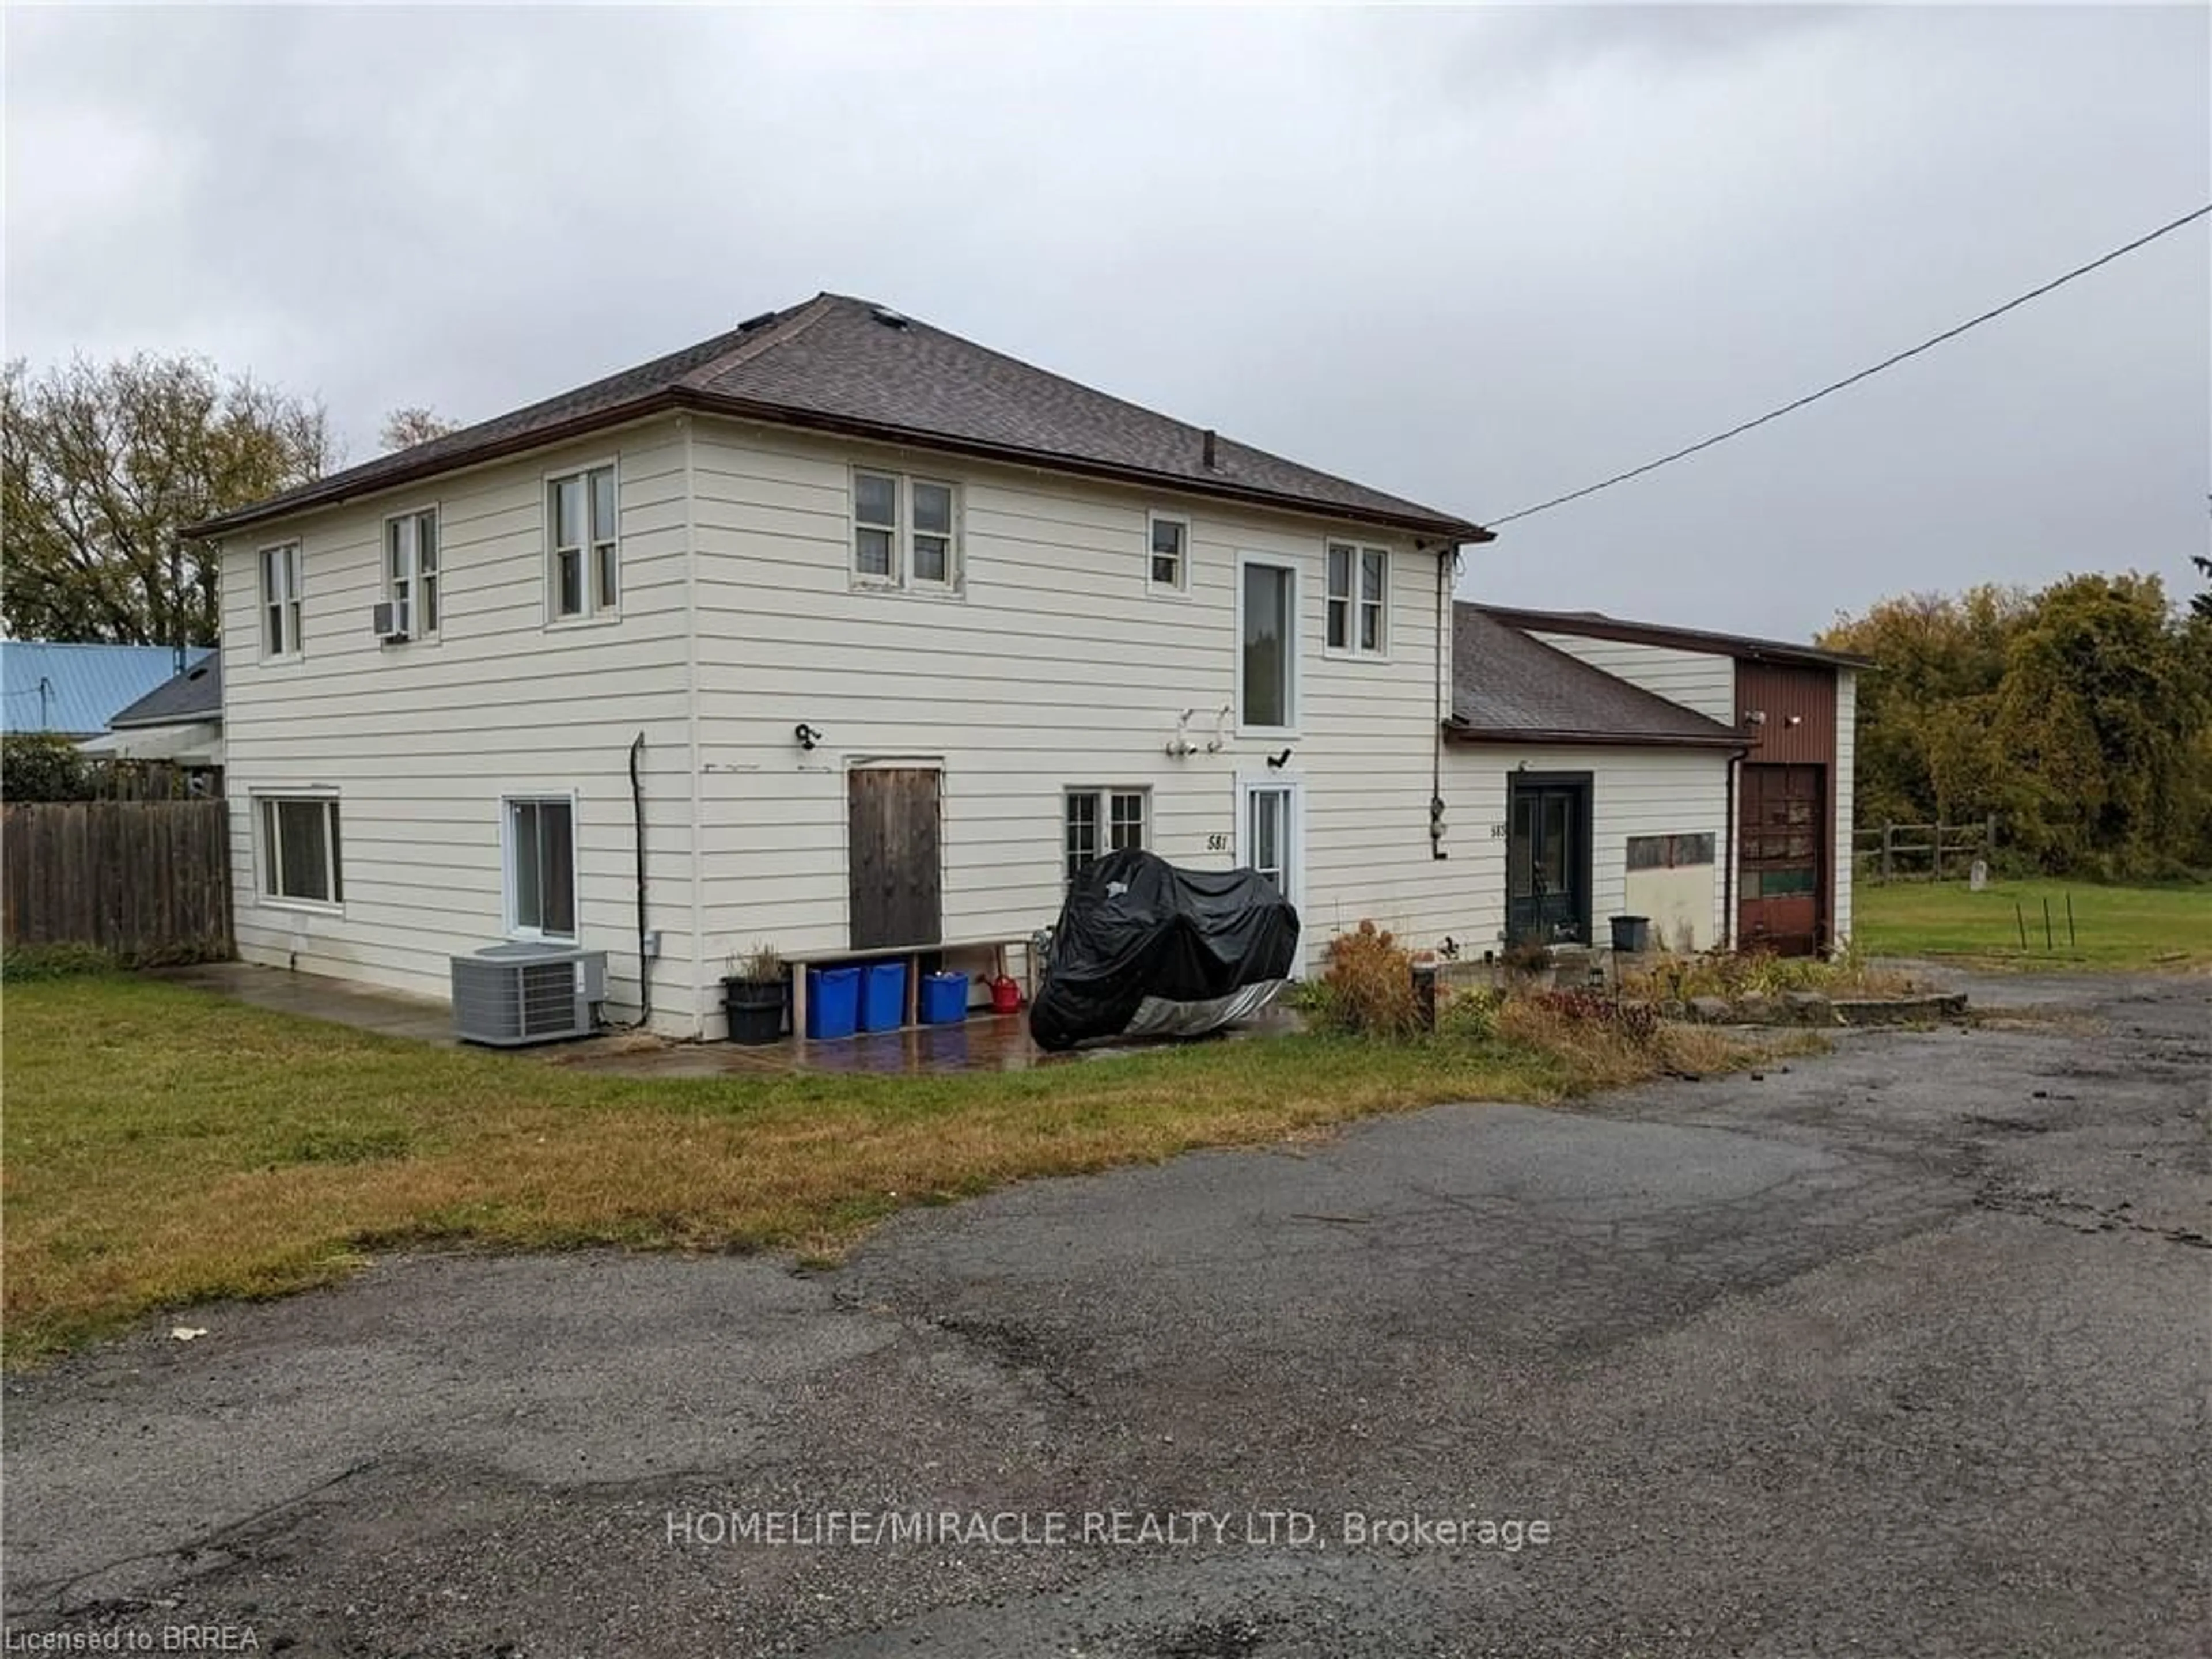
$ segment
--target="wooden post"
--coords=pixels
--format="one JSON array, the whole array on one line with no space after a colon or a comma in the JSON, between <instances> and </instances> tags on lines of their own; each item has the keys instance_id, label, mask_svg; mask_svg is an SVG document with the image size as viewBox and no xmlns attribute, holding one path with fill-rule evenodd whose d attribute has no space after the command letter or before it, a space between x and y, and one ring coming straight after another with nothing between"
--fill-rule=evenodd
<instances>
[{"instance_id":1,"label":"wooden post","mask_svg":"<svg viewBox=\"0 0 2212 1659\"><path fill-rule=\"evenodd\" d=\"M2070 890L2069 889L2064 896L2070 951L2075 951L2077 947L2075 921Z\"/></svg>"},{"instance_id":2,"label":"wooden post","mask_svg":"<svg viewBox=\"0 0 2212 1659\"><path fill-rule=\"evenodd\" d=\"M1942 878L1942 864L1943 845L1946 827L1939 811L1932 833L1931 855L1932 859L1932 878L1938 884Z\"/></svg>"},{"instance_id":3,"label":"wooden post","mask_svg":"<svg viewBox=\"0 0 2212 1659\"><path fill-rule=\"evenodd\" d=\"M1886 881L1892 878L1893 868L1894 823L1886 820L1883 825L1881 856L1881 869L1882 878Z\"/></svg>"},{"instance_id":4,"label":"wooden post","mask_svg":"<svg viewBox=\"0 0 2212 1659\"><path fill-rule=\"evenodd\" d=\"M2046 945L2046 953L2055 952L2051 909L2046 895L2042 901L2043 919Z\"/></svg>"},{"instance_id":5,"label":"wooden post","mask_svg":"<svg viewBox=\"0 0 2212 1659\"><path fill-rule=\"evenodd\" d=\"M2024 955L2027 951L2028 946L2025 924L2023 906L2016 899L2015 903L2015 915L2020 945Z\"/></svg>"}]
</instances>

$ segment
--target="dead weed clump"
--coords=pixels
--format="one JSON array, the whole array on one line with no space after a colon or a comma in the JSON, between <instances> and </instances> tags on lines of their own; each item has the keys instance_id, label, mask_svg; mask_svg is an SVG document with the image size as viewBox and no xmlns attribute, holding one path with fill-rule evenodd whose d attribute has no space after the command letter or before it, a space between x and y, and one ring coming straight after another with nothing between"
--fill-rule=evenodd
<instances>
[{"instance_id":1,"label":"dead weed clump","mask_svg":"<svg viewBox=\"0 0 2212 1659\"><path fill-rule=\"evenodd\" d=\"M1664 1022L1647 1003L1618 1000L1583 990L1534 994L1507 1000L1497 1011L1494 1031L1500 1041L1540 1053L1559 1067L1570 1089L1577 1092L1621 1087L1662 1076L1701 1076L1741 1069L1781 1054L1815 1052L1825 1044L1807 1034L1792 1034L1775 1042L1755 1042L1711 1028Z\"/></svg>"},{"instance_id":2,"label":"dead weed clump","mask_svg":"<svg viewBox=\"0 0 2212 1659\"><path fill-rule=\"evenodd\" d=\"M1624 975L1620 989L1629 996L1679 1002L1707 995L1732 1000L1747 995L1777 996L1790 991L1814 991L1833 996L1887 997L1909 994L1922 988L1906 973L1876 966L1854 949L1848 948L1831 958L1782 957L1770 951L1716 951L1695 956L1666 954Z\"/></svg>"},{"instance_id":3,"label":"dead weed clump","mask_svg":"<svg viewBox=\"0 0 2212 1659\"><path fill-rule=\"evenodd\" d=\"M1354 931L1332 939L1325 952L1326 968L1309 1012L1316 1028L1338 1033L1400 1041L1411 1038L1424 1027L1423 1012L1414 989L1412 957L1390 933L1364 919Z\"/></svg>"}]
</instances>

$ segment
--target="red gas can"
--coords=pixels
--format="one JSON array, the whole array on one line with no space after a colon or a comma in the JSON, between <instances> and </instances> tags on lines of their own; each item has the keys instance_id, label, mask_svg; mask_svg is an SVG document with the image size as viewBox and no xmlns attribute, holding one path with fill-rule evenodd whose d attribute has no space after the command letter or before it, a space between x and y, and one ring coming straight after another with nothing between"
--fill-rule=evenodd
<instances>
[{"instance_id":1,"label":"red gas can","mask_svg":"<svg viewBox=\"0 0 2212 1659\"><path fill-rule=\"evenodd\" d=\"M1001 974L991 981L992 1006L994 1012L1003 1014L1018 1012L1022 1006L1022 994L1018 982L1009 975Z\"/></svg>"}]
</instances>

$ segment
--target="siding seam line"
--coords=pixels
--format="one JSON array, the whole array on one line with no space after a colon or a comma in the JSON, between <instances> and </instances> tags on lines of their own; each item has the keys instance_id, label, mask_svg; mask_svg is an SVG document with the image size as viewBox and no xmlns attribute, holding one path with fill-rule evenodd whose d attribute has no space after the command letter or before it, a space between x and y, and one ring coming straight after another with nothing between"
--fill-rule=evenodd
<instances>
[{"instance_id":1,"label":"siding seam line","mask_svg":"<svg viewBox=\"0 0 2212 1659\"><path fill-rule=\"evenodd\" d=\"M683 434L684 495L685 677L690 814L689 864L692 958L688 998L691 1037L702 1040L705 1036L705 1015L702 1009L704 975L703 898L702 869L701 738L699 702L697 498L695 485L696 422L687 415L679 417Z\"/></svg>"}]
</instances>

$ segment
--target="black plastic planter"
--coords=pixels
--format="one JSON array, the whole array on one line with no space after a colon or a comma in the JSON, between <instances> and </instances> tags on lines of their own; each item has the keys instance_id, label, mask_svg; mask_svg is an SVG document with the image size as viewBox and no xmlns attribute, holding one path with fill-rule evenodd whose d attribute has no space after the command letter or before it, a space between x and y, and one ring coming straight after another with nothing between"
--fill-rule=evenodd
<instances>
[{"instance_id":1,"label":"black plastic planter","mask_svg":"<svg viewBox=\"0 0 2212 1659\"><path fill-rule=\"evenodd\" d=\"M773 1043L781 1039L787 990L783 981L759 981L726 978L722 982L730 1042L756 1046Z\"/></svg>"},{"instance_id":2,"label":"black plastic planter","mask_svg":"<svg viewBox=\"0 0 2212 1659\"><path fill-rule=\"evenodd\" d=\"M1617 915L1610 918L1612 947L1615 951L1630 954L1641 954L1650 948L1650 923L1647 917L1634 915Z\"/></svg>"}]
</instances>

